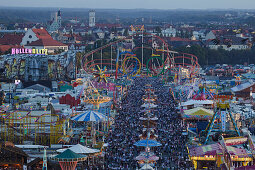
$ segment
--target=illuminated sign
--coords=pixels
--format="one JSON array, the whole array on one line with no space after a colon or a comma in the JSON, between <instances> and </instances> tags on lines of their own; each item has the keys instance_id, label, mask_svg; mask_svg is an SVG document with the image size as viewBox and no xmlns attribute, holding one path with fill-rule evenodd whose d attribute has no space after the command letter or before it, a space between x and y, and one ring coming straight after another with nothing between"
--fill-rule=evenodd
<instances>
[{"instance_id":1,"label":"illuminated sign","mask_svg":"<svg viewBox=\"0 0 255 170\"><path fill-rule=\"evenodd\" d=\"M12 55L15 54L32 54L43 55L47 55L48 53L47 54L48 50L46 49L33 49L19 48L12 48Z\"/></svg>"}]
</instances>

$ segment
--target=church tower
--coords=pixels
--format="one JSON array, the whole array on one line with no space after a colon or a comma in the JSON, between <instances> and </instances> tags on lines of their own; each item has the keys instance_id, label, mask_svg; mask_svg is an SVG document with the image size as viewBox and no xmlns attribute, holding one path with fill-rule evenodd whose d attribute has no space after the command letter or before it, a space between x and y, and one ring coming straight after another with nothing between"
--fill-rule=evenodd
<instances>
[{"instance_id":1,"label":"church tower","mask_svg":"<svg viewBox=\"0 0 255 170\"><path fill-rule=\"evenodd\" d=\"M95 22L95 10L90 10L89 13L89 27L95 27L96 23Z\"/></svg>"},{"instance_id":2,"label":"church tower","mask_svg":"<svg viewBox=\"0 0 255 170\"><path fill-rule=\"evenodd\" d=\"M60 28L62 24L61 12L60 9L57 13L57 20L59 27Z\"/></svg>"}]
</instances>

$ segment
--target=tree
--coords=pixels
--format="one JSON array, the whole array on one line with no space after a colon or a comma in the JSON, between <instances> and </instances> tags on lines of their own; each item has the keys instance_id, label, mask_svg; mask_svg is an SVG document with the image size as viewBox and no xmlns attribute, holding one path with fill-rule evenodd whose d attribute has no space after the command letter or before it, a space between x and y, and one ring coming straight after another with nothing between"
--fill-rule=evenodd
<instances>
[{"instance_id":1,"label":"tree","mask_svg":"<svg viewBox=\"0 0 255 170\"><path fill-rule=\"evenodd\" d=\"M162 30L161 31L161 27L157 26L155 29L155 31L157 34L161 34Z\"/></svg>"},{"instance_id":2,"label":"tree","mask_svg":"<svg viewBox=\"0 0 255 170\"><path fill-rule=\"evenodd\" d=\"M126 28L123 34L123 36L129 36L128 28Z\"/></svg>"}]
</instances>

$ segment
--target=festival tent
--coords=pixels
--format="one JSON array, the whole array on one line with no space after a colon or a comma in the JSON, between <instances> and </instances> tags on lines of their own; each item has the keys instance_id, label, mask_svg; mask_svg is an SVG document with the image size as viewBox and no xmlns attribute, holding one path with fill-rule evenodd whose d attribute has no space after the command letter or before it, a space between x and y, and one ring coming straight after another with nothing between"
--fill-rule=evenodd
<instances>
[{"instance_id":1,"label":"festival tent","mask_svg":"<svg viewBox=\"0 0 255 170\"><path fill-rule=\"evenodd\" d=\"M72 118L70 119L76 121L84 122L93 121L91 122L103 121L107 120L107 116L106 116L103 114L102 113L90 110L86 111L85 112L75 116Z\"/></svg>"},{"instance_id":2,"label":"festival tent","mask_svg":"<svg viewBox=\"0 0 255 170\"><path fill-rule=\"evenodd\" d=\"M196 105L203 105L208 104L206 105L211 104L213 104L213 100L196 100L190 99L192 100L189 100L185 102L182 103L181 106Z\"/></svg>"},{"instance_id":3,"label":"festival tent","mask_svg":"<svg viewBox=\"0 0 255 170\"><path fill-rule=\"evenodd\" d=\"M186 110L184 110L184 112L182 116L185 119L210 119L214 114L215 113L211 110L200 107L197 107L192 109Z\"/></svg>"},{"instance_id":4,"label":"festival tent","mask_svg":"<svg viewBox=\"0 0 255 170\"><path fill-rule=\"evenodd\" d=\"M101 151L97 149L92 149L87 147L80 144L78 144L73 146L69 148L67 149L69 149L75 153L80 154L88 154L97 153ZM58 149L57 152L61 152L61 153L65 151L66 149L67 151L66 147L65 149Z\"/></svg>"},{"instance_id":5,"label":"festival tent","mask_svg":"<svg viewBox=\"0 0 255 170\"><path fill-rule=\"evenodd\" d=\"M135 143L134 145L136 146L151 147L161 146L163 144L160 143L155 140L144 139L146 140L141 140Z\"/></svg>"},{"instance_id":6,"label":"festival tent","mask_svg":"<svg viewBox=\"0 0 255 170\"><path fill-rule=\"evenodd\" d=\"M214 144L207 145L191 148L189 148L189 153L190 157L208 157L218 155L223 153L223 149L220 143L216 143ZM248 158L249 156L246 150L241 148L231 147L233 146L227 146L228 154L229 152L231 156L237 156L241 158Z\"/></svg>"},{"instance_id":7,"label":"festival tent","mask_svg":"<svg viewBox=\"0 0 255 170\"><path fill-rule=\"evenodd\" d=\"M189 100L185 102L181 103L182 110L183 109L191 109L196 107L200 107L213 108L214 101L212 100L196 100L192 99L190 100Z\"/></svg>"},{"instance_id":8,"label":"festival tent","mask_svg":"<svg viewBox=\"0 0 255 170\"><path fill-rule=\"evenodd\" d=\"M154 170L149 164L145 164L141 169L142 170Z\"/></svg>"},{"instance_id":9,"label":"festival tent","mask_svg":"<svg viewBox=\"0 0 255 170\"><path fill-rule=\"evenodd\" d=\"M150 118L140 117L139 120L150 120L155 121L159 119L156 117L151 117L153 118L148 117Z\"/></svg>"},{"instance_id":10,"label":"festival tent","mask_svg":"<svg viewBox=\"0 0 255 170\"><path fill-rule=\"evenodd\" d=\"M211 156L215 156L217 154L221 154L223 153L222 146L218 143L214 143L216 144L205 145L197 147L189 148L189 153L190 157L196 157L200 156L198 157Z\"/></svg>"},{"instance_id":11,"label":"festival tent","mask_svg":"<svg viewBox=\"0 0 255 170\"><path fill-rule=\"evenodd\" d=\"M140 155L135 158L136 160L141 161L139 160L150 161L155 161L159 160L159 156L158 158L153 152L141 152Z\"/></svg>"},{"instance_id":12,"label":"festival tent","mask_svg":"<svg viewBox=\"0 0 255 170\"><path fill-rule=\"evenodd\" d=\"M227 146L228 153L232 156L238 156L238 158L249 158L250 157L245 149L235 147L231 146Z\"/></svg>"}]
</instances>

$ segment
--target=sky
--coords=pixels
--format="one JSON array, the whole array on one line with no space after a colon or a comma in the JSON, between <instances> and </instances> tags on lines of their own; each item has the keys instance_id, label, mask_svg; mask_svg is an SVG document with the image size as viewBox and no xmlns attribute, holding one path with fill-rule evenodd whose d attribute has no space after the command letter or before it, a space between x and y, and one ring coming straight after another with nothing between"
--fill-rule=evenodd
<instances>
[{"instance_id":1,"label":"sky","mask_svg":"<svg viewBox=\"0 0 255 170\"><path fill-rule=\"evenodd\" d=\"M95 8L93 9L102 8L128 9L135 9L139 8L150 9L195 9L231 9L229 8L238 9L255 9L255 0L0 0L0 6L17 7L47 7L70 8Z\"/></svg>"}]
</instances>

